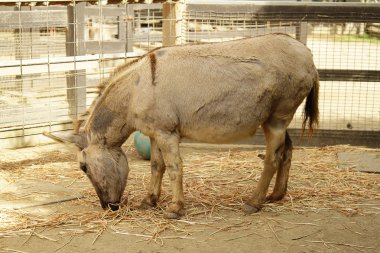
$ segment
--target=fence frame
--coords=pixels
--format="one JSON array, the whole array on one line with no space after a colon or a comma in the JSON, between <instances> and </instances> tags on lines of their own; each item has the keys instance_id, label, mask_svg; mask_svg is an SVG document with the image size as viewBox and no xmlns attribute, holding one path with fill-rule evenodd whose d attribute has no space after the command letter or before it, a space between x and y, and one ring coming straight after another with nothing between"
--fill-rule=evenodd
<instances>
[{"instance_id":1,"label":"fence frame","mask_svg":"<svg viewBox=\"0 0 380 253\"><path fill-rule=\"evenodd\" d=\"M211 9L215 12L251 12L258 21L281 20L299 22L297 38L305 43L307 39L306 23L314 21L331 23L342 22L369 22L380 23L380 4L338 3L295 2L291 3L275 2L255 3L245 2L227 3L223 2L218 4L202 3L186 3L186 11L195 11L199 13L207 9L208 13ZM380 148L380 131L332 130L318 130L313 139L303 138L302 145L325 145L344 144L361 145ZM183 8L178 7L184 3L173 2L163 4L163 17L164 21L162 38L164 46L170 46L179 43L180 34L179 23L183 21L181 16ZM351 70L319 69L320 78L324 81L380 81L380 70ZM62 62L71 61L80 62L81 58L85 59L92 58L96 61L96 55L83 56L87 53L92 52L98 47L97 42L90 42L78 43L82 39L83 27L68 26L68 38L79 44L78 50L68 47L67 56ZM62 122L62 127L56 126L30 126L31 131L20 130L9 133L0 128L0 139L10 139L11 146L33 145L35 141L25 143L24 139L38 137L40 129L51 131L57 131L70 128L68 122ZM131 14L135 8L144 8L139 5L128 4L126 9L120 10L106 10L111 15L116 15L120 20L127 21L120 26L118 32L122 34L131 32ZM68 22L77 25L82 23L83 15L96 12L99 7L91 6L88 10L82 9L86 2L95 2L93 1L77 0L74 6L67 6L68 10L76 11L76 17L68 14ZM103 57L108 53L114 53L120 50L126 50L119 56L110 56L110 58L124 57L137 57L138 55L128 52L131 48L131 36L127 36L117 43L116 49L111 48L105 51ZM75 89L75 94L68 94L74 101L70 106L75 115L83 111L83 97L85 93L85 85L82 89ZM23 60L12 65L5 66L0 62L0 73L2 68L17 68L17 66L30 66L37 64L38 60ZM83 81L82 77L76 77L72 80L68 80L68 87L82 87ZM254 143L264 143L263 134L259 130ZM292 136L300 136L300 131L296 129L289 129ZM74 76L79 74L85 78L85 73L81 70L68 70L75 71ZM29 8L50 8L54 10L55 6L31 7ZM14 1L23 3L32 2L46 2L44 1L27 1ZM0 0L0 6L6 1ZM55 1L65 3L72 1ZM9 146L1 144L0 147ZM272 18L276 14L276 19ZM154 7L150 4L149 8Z\"/></svg>"}]
</instances>

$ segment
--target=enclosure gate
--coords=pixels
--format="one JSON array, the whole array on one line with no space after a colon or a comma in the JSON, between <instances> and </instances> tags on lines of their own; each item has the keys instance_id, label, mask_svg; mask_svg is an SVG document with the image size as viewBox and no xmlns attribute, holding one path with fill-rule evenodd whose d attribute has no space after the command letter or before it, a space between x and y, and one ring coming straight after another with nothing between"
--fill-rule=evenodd
<instances>
[{"instance_id":1,"label":"enclosure gate","mask_svg":"<svg viewBox=\"0 0 380 253\"><path fill-rule=\"evenodd\" d=\"M2 7L7 1L0 1L0 147L17 147L41 143L47 141L40 136L43 131L58 131L72 128L70 121L86 109L94 97L97 83L105 79L116 65L143 54L153 48L164 45L185 44L223 41L276 32L287 33L306 44L312 51L321 79L320 102L320 128L312 140L303 139L302 144L316 145L341 144L365 145L375 147L380 147L380 4L356 3L316 3L310 2L278 3L242 2L217 4L195 3L188 1L160 4L91 5L94 1L54 1L59 4L70 2L72 5L43 5L43 1L30 1L29 5L23 4ZM300 135L301 115L301 106L291 124L291 135ZM259 132L255 143L263 142Z\"/></svg>"}]
</instances>

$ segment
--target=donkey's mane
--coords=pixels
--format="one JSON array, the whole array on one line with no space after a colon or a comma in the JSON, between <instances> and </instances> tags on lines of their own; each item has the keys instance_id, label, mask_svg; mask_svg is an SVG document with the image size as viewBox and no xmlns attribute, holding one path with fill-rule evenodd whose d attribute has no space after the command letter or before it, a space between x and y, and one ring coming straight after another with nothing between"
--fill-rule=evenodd
<instances>
[{"instance_id":1,"label":"donkey's mane","mask_svg":"<svg viewBox=\"0 0 380 253\"><path fill-rule=\"evenodd\" d=\"M156 59L153 53L154 52L162 48L163 47L158 47L137 58L123 64L117 67L111 72L109 77L103 81L98 84L97 89L98 96L95 98L89 108L83 113L79 115L78 119L73 121L74 132L78 134L82 126L87 127L87 123L92 117L93 112L96 105L101 100L103 95L104 95L106 90L110 85L115 77L116 77L121 73L147 56L149 56L151 63L151 68L152 74L155 72L156 66ZM154 83L154 75L151 76L153 77L153 85Z\"/></svg>"}]
</instances>

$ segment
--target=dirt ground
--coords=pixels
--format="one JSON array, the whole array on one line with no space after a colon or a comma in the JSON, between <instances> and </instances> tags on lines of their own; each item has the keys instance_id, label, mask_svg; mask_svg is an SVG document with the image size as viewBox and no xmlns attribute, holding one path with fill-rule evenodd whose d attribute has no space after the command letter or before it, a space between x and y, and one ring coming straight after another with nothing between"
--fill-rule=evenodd
<instances>
[{"instance_id":1,"label":"dirt ground","mask_svg":"<svg viewBox=\"0 0 380 253\"><path fill-rule=\"evenodd\" d=\"M126 146L130 169L128 184L125 195L129 202L118 212L102 211L92 186L79 169L72 151L59 144L14 150L4 150L0 155L0 179L9 184L16 184L21 180L46 182L69 190L71 194L77 193L82 196L75 200L18 209L0 207L0 252L197 252L380 252L380 243L378 236L380 229L380 175L358 172L350 168L339 169L337 152L371 152L380 155L380 151L346 146L318 148L295 148L288 193L284 200L277 203L267 204L260 213L245 216L240 209L242 203L255 186L262 170L262 162L256 155L263 153L262 147L248 146L224 146L182 145L181 150L184 163L185 179L186 215L180 220L167 220L162 217L162 211L170 197L167 175L164 182L162 198L156 210L140 210L138 206L145 193L149 178L149 162L141 160L131 146ZM30 189L29 193L9 197L9 204L22 201L33 202L48 191Z\"/></svg>"}]
</instances>

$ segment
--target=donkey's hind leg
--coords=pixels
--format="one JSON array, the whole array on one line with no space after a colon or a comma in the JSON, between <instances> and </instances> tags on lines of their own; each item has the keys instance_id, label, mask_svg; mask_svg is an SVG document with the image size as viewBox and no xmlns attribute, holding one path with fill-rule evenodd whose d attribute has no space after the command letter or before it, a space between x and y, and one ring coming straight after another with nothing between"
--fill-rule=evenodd
<instances>
[{"instance_id":1,"label":"donkey's hind leg","mask_svg":"<svg viewBox=\"0 0 380 253\"><path fill-rule=\"evenodd\" d=\"M262 207L266 200L266 195L268 191L269 185L275 173L279 168L281 164L282 157L285 147L285 139L287 123L286 121L274 118L271 118L266 122L262 125L264 132L266 140L266 152L264 162L264 168L252 198L249 199L243 207L243 211L246 213L253 213L259 211Z\"/></svg>"},{"instance_id":2,"label":"donkey's hind leg","mask_svg":"<svg viewBox=\"0 0 380 253\"><path fill-rule=\"evenodd\" d=\"M152 137L151 140L151 176L148 194L143 200L141 204L141 207L147 209L151 208L156 206L161 193L161 186L163 175L165 171L165 165L161 152L158 147L156 142Z\"/></svg>"},{"instance_id":3,"label":"donkey's hind leg","mask_svg":"<svg viewBox=\"0 0 380 253\"><path fill-rule=\"evenodd\" d=\"M285 144L279 167L277 171L276 180L274 188L272 194L267 197L267 201L272 202L280 200L284 197L287 191L287 185L289 176L289 172L291 164L292 154L292 148L293 150L292 142L289 136L288 132L286 132L285 140Z\"/></svg>"}]
</instances>

